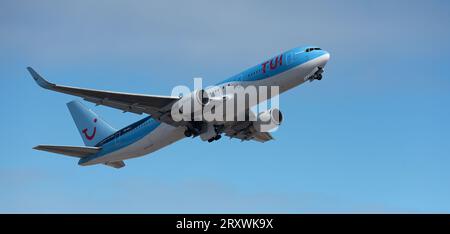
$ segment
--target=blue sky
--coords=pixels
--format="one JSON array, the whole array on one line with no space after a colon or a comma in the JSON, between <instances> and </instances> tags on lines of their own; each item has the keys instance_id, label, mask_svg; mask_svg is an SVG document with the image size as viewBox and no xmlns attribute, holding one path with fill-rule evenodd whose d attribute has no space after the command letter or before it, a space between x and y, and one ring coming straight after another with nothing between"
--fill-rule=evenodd
<instances>
[{"instance_id":1,"label":"blue sky","mask_svg":"<svg viewBox=\"0 0 450 234\"><path fill-rule=\"evenodd\" d=\"M450 30L449 1L319 1L311 2L285 1L157 1L0 1L0 98L2 105L0 145L0 212L5 213L245 213L450 213ZM69 85L118 91L167 95L175 85L193 85L192 77L203 77L206 85L215 83L290 48L312 44L317 45L332 53L323 80L305 84L287 92L280 97L280 105L285 117L283 124L274 135L277 140L264 144L225 139L209 144L196 139L185 139L148 156L127 161L127 166L119 171L103 166L79 167L73 158L31 150L37 144L83 145L65 104L76 98L43 90L37 87L24 68L31 65L50 81ZM118 129L143 117L85 103Z\"/></svg>"}]
</instances>

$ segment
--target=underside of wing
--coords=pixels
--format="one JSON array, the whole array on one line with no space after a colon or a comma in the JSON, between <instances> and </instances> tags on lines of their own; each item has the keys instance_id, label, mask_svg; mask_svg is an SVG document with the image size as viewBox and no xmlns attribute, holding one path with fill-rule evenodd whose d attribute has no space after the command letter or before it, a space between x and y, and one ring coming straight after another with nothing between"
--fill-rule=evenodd
<instances>
[{"instance_id":1,"label":"underside of wing","mask_svg":"<svg viewBox=\"0 0 450 234\"><path fill-rule=\"evenodd\" d=\"M146 113L157 119L162 120L162 122L167 122L171 124L172 118L164 118L170 111L173 104L181 98L179 97L150 95L125 93L81 88L59 85L51 83L46 80L30 67L27 67L28 70L38 85L46 89L80 97L87 101L100 105L108 106L114 108L119 109L125 112L130 112L138 114Z\"/></svg>"},{"instance_id":2,"label":"underside of wing","mask_svg":"<svg viewBox=\"0 0 450 234\"><path fill-rule=\"evenodd\" d=\"M266 132L258 132L254 134L252 140L254 140L260 142L264 142L269 141L274 139L272 135L270 133Z\"/></svg>"},{"instance_id":3,"label":"underside of wing","mask_svg":"<svg viewBox=\"0 0 450 234\"><path fill-rule=\"evenodd\" d=\"M252 140L257 141L263 143L274 139L272 135L270 133L264 132L265 133L259 132L255 132L257 133L240 133L233 135L225 134L228 136L232 138L236 138L241 140L244 141L248 141Z\"/></svg>"},{"instance_id":4,"label":"underside of wing","mask_svg":"<svg viewBox=\"0 0 450 234\"><path fill-rule=\"evenodd\" d=\"M239 139L243 141L247 141L252 140L260 142L266 142L274 139L272 135L270 133L266 132L261 132L255 131L255 129L251 127L253 122L249 121L243 121L241 122L235 122L234 124L227 126L224 130L225 135L230 137L231 138L235 138Z\"/></svg>"}]
</instances>

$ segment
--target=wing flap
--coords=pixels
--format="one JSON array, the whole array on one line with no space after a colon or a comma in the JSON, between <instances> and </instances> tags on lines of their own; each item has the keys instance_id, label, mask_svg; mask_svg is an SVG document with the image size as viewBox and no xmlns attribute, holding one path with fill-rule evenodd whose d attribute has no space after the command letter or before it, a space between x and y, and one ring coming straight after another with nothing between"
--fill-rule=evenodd
<instances>
[{"instance_id":1,"label":"wing flap","mask_svg":"<svg viewBox=\"0 0 450 234\"><path fill-rule=\"evenodd\" d=\"M224 131L225 135L230 137L231 138L236 138L241 140L242 141L247 141L252 140L264 143L265 142L275 139L274 138L269 132L258 132L251 128L252 123L248 121L244 122L236 122L236 123L232 125L227 127Z\"/></svg>"},{"instance_id":2,"label":"wing flap","mask_svg":"<svg viewBox=\"0 0 450 234\"><path fill-rule=\"evenodd\" d=\"M80 158L86 157L96 153L101 150L101 147L91 147L71 146L67 146L47 145L39 145L33 148L34 149L49 152L59 154L63 154L63 155L75 157Z\"/></svg>"},{"instance_id":3,"label":"wing flap","mask_svg":"<svg viewBox=\"0 0 450 234\"><path fill-rule=\"evenodd\" d=\"M260 142L264 142L269 141L274 139L272 135L270 133L266 132L258 132L253 135L253 140Z\"/></svg>"}]
</instances>

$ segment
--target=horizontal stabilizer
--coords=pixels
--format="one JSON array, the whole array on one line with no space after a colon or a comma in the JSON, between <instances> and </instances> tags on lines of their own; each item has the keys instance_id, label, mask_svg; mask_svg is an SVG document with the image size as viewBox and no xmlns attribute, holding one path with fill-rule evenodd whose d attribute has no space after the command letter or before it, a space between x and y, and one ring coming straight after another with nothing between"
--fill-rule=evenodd
<instances>
[{"instance_id":1,"label":"horizontal stabilizer","mask_svg":"<svg viewBox=\"0 0 450 234\"><path fill-rule=\"evenodd\" d=\"M58 154L61 154L69 156L81 158L89 156L96 153L101 150L101 147L90 147L70 146L65 146L45 145L39 145L33 148L33 149L50 152Z\"/></svg>"}]
</instances>

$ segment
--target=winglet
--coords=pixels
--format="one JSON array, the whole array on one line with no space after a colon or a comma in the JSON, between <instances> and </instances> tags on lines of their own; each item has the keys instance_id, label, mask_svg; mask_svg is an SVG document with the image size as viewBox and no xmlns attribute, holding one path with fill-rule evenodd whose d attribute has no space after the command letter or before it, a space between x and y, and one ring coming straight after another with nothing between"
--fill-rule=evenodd
<instances>
[{"instance_id":1,"label":"winglet","mask_svg":"<svg viewBox=\"0 0 450 234\"><path fill-rule=\"evenodd\" d=\"M47 89L51 89L55 84L49 82L39 75L33 68L29 67L27 67L27 69L33 78L40 87Z\"/></svg>"}]
</instances>

